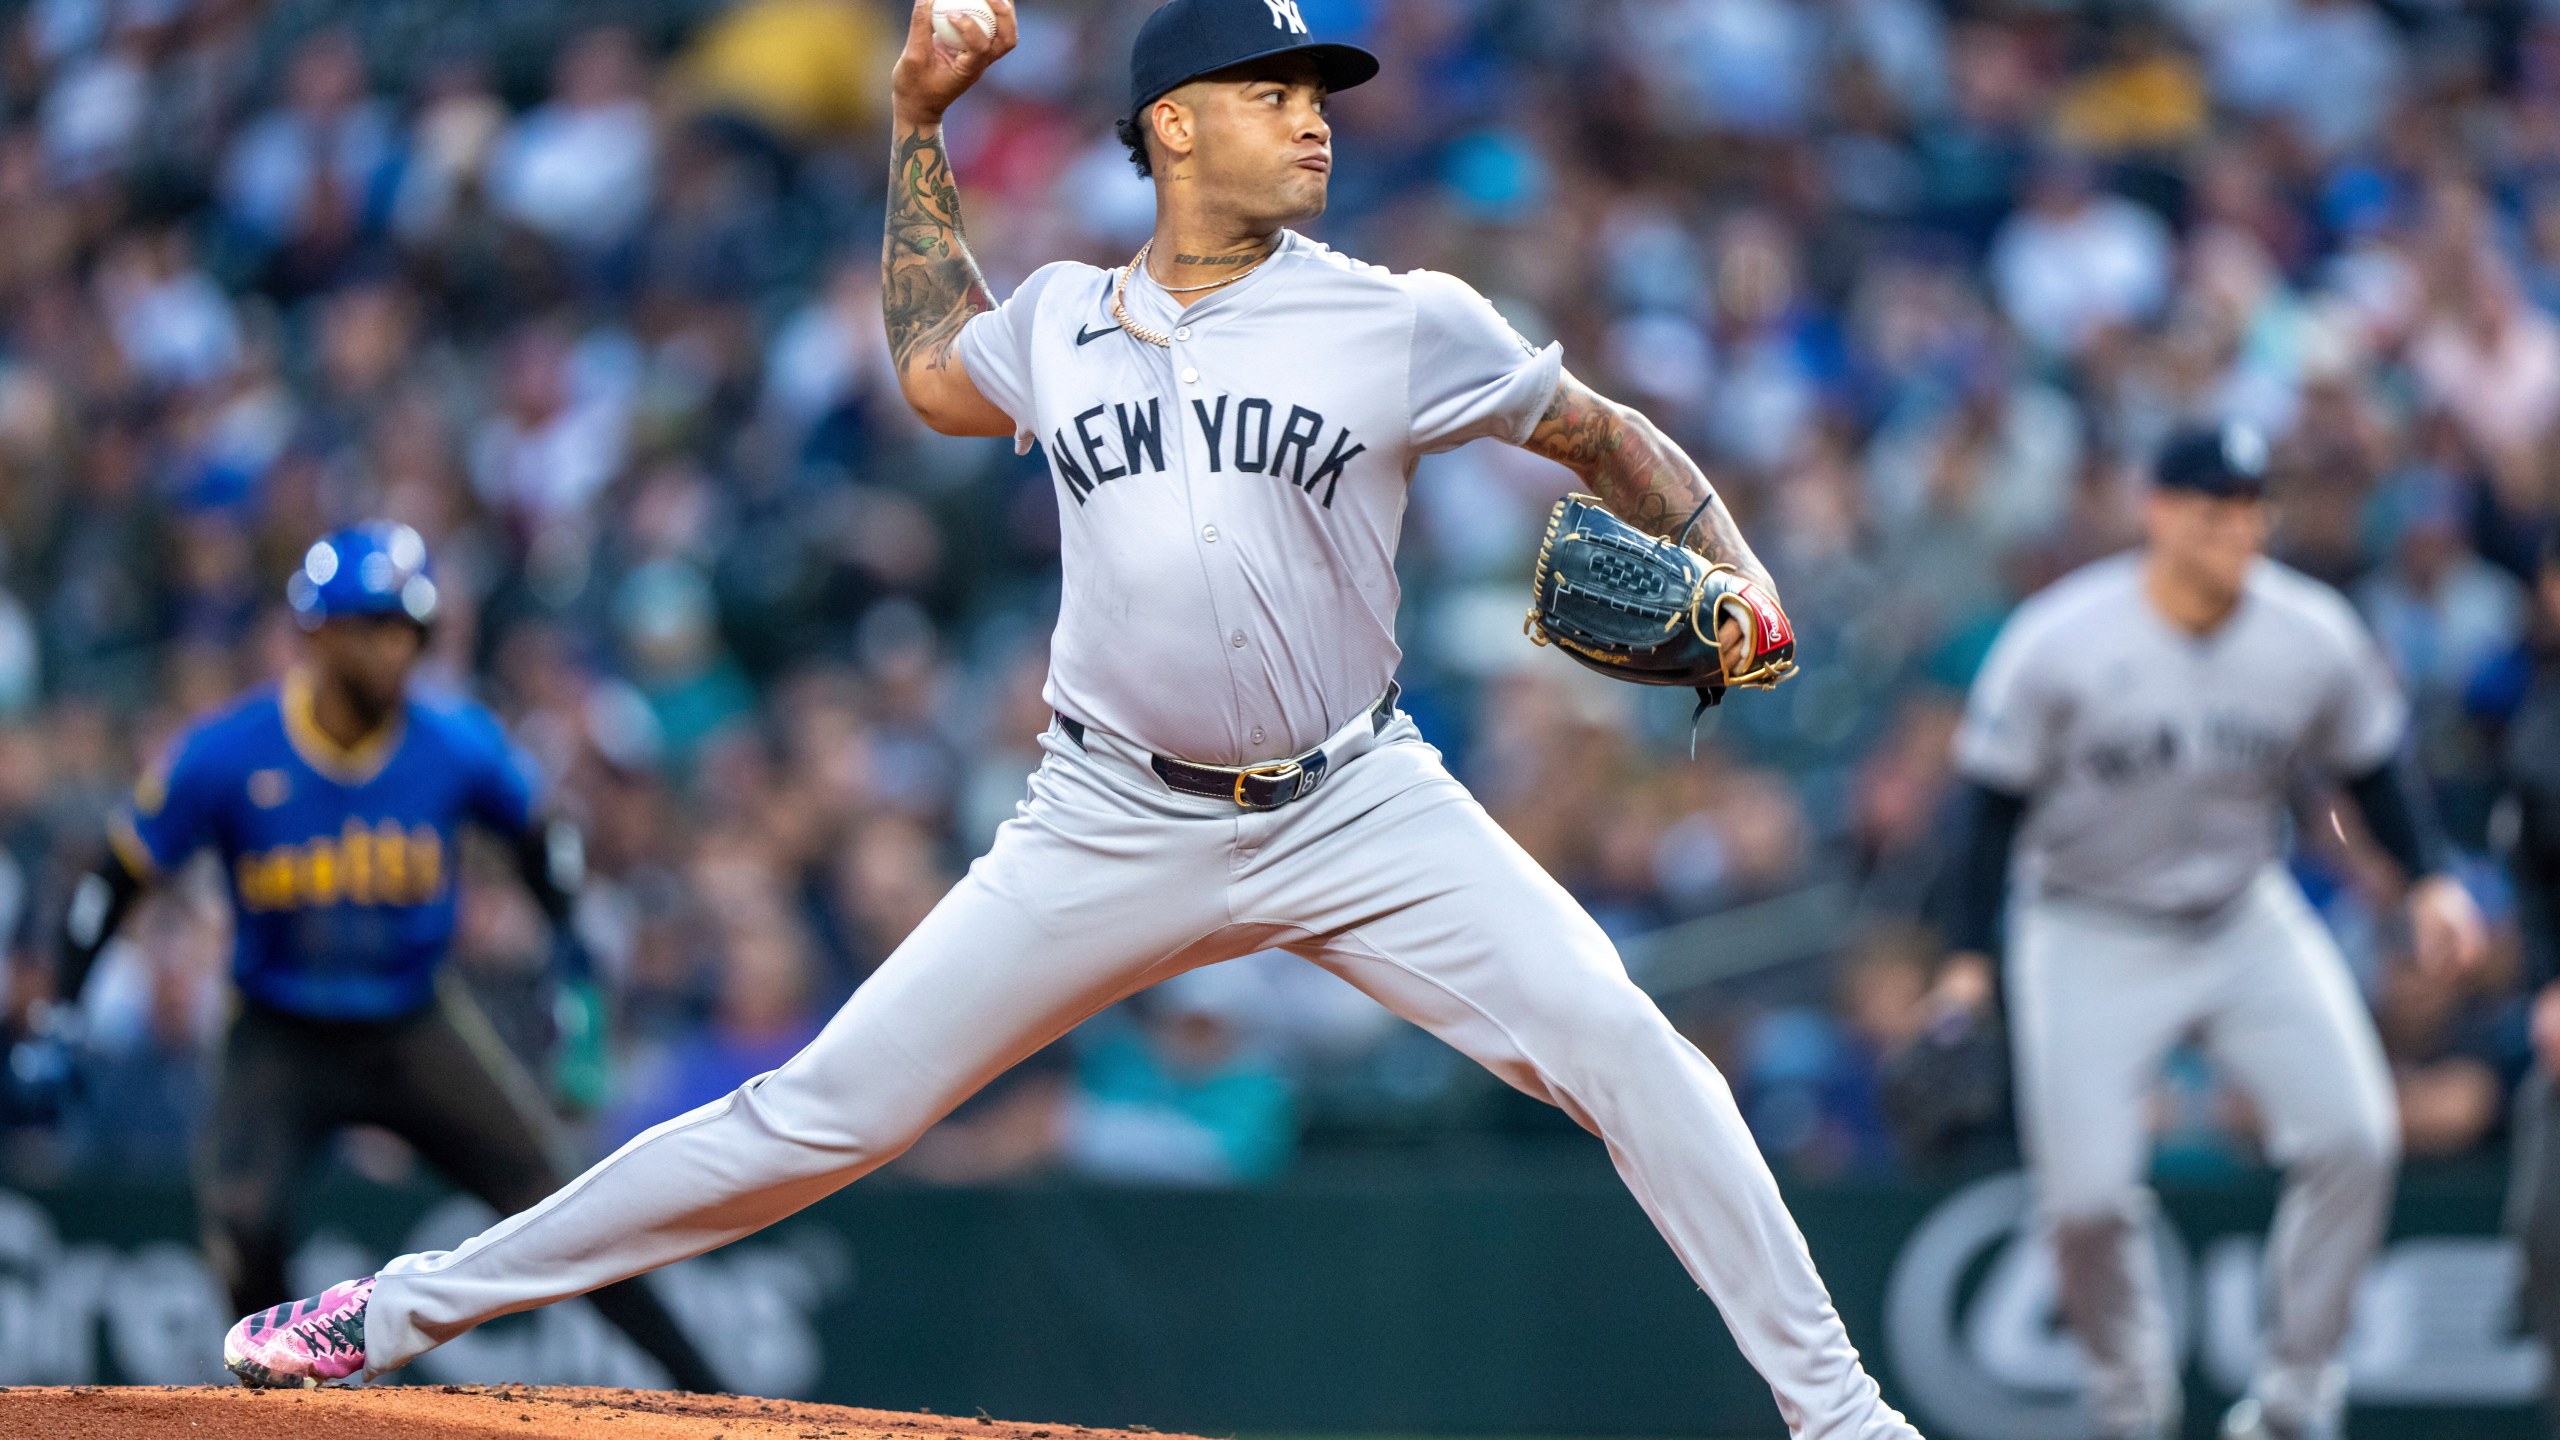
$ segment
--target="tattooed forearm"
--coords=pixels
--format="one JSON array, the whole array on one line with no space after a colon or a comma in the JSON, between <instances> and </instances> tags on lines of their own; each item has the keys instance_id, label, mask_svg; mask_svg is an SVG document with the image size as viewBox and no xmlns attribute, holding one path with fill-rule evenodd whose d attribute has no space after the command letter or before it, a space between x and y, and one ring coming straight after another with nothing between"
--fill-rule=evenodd
<instances>
[{"instance_id":1,"label":"tattooed forearm","mask_svg":"<svg viewBox=\"0 0 2560 1440\"><path fill-rule=\"evenodd\" d=\"M1643 414L1605 399L1568 375L1526 447L1573 470L1613 513L1651 534L1674 538L1694 513L1698 518L1688 542L1711 561L1730 564L1774 590L1774 584L1741 533L1738 524L1697 465Z\"/></svg>"},{"instance_id":2,"label":"tattooed forearm","mask_svg":"<svg viewBox=\"0 0 2560 1440\"><path fill-rule=\"evenodd\" d=\"M995 308L993 298L962 237L959 194L939 126L901 128L894 142L884 260L883 302L892 355L899 372L949 369L953 342L970 316Z\"/></svg>"}]
</instances>

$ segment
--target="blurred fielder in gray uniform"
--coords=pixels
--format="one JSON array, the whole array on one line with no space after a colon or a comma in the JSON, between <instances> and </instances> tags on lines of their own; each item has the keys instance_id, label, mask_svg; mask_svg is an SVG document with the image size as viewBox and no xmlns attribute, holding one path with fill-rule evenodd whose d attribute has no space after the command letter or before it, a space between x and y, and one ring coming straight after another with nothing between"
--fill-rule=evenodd
<instances>
[{"instance_id":1,"label":"blurred fielder in gray uniform","mask_svg":"<svg viewBox=\"0 0 2560 1440\"><path fill-rule=\"evenodd\" d=\"M2230 1440L2335 1440L2343 1419L2344 1373L2338 1357L2356 1287L2387 1219L2397 1157L2397 1115L2379 1040L2340 954L2282 864L2291 799L2343 781L2375 839L2404 867L2418 963L2467 967L2482 952L2482 923L2469 894L2443 871L2431 814L2402 756L2407 707L2361 622L2337 593L2266 558L2265 442L2238 427L2179 435L2162 453L2146 508L2147 548L2080 570L2024 604L2002 632L1973 690L1956 757L1976 793L1954 942L1967 969L1990 947L2014 861L2017 900L2009 916L2006 979L2023 1145L2058 1261L2062 1314L2088 1359L2090 1417L2105 1440L2160 1440L2178 1427L2183 1399L2148 1231L2146 1093L2170 1049L2192 1034L2256 1100L2287 1182L2270 1243L2268 1348L2250 1392L2223 1421Z\"/></svg>"},{"instance_id":2,"label":"blurred fielder in gray uniform","mask_svg":"<svg viewBox=\"0 0 2560 1440\"><path fill-rule=\"evenodd\" d=\"M2505 752L2511 804L2510 859L2517 891L2525 976L2532 997L2530 1031L2535 1062L2515 1098L2513 1173L2507 1220L2525 1255L2525 1310L2554 1374L2560 1374L2560 529L2545 536L2535 582L2534 669L2525 701L2508 731ZM2551 1435L2560 1440L2560 1388L2546 1384L2546 1421Z\"/></svg>"},{"instance_id":3,"label":"blurred fielder in gray uniform","mask_svg":"<svg viewBox=\"0 0 2560 1440\"><path fill-rule=\"evenodd\" d=\"M921 0L897 72L885 312L907 399L935 429L1044 447L1062 513L1064 589L1047 698L1058 713L1026 803L968 874L799 1057L726 1098L648 1131L547 1201L448 1252L411 1256L233 1338L240 1373L267 1383L384 1372L490 1318L576 1294L750 1234L886 1163L976 1089L1100 1009L1183 970L1279 947L1324 966L1602 1136L1627 1183L1770 1384L1789 1430L1807 1440L1917 1440L1864 1370L1723 1079L1638 990L1597 925L1492 822L1395 706L1395 545L1416 460L1483 437L1520 445L1570 467L1613 513L1657 536L1697 523L1702 554L1734 565L1774 614L1766 577L1700 471L1648 422L1566 376L1559 347L1528 346L1475 291L1445 274L1396 274L1343 257L1287 228L1323 212L1332 162L1326 96L1377 73L1367 52L1312 42L1294 0L1174 0L1138 36L1126 136L1158 187L1156 237L1124 268L1051 264L998 306L968 256L942 113L1014 39L1008 0L992 43L959 51L935 39ZM1744 627L1727 620L1725 675L1748 674Z\"/></svg>"},{"instance_id":4,"label":"blurred fielder in gray uniform","mask_svg":"<svg viewBox=\"0 0 2560 1440\"><path fill-rule=\"evenodd\" d=\"M2089 1362L2089 1413L2103 1440L2162 1440L2180 1425L2179 1374L2150 1241L2144 1096L2173 1045L2194 1034L2256 1100L2287 1183L2268 1254L2268 1347L2250 1392L2221 1422L2229 1440L2336 1440L2345 1410L2345 1370L2337 1359L2359 1276L2381 1237L2399 1156L2399 1123L2379 1042L2343 958L2283 866L2286 817L2295 794L2343 781L2377 841L2405 868L2418 963L2470 967L2484 948L2478 906L2442 868L2442 843L2404 754L2407 709L2370 636L2340 594L2267 559L2266 444L2244 427L2183 433L2161 455L2145 515L2149 546L2082 570L2021 605L1983 664L1955 750L1975 800L1956 922L1957 974L1985 963L2015 862L2015 902L2007 929L2007 986L2022 1141L2061 1273L2061 1309Z\"/></svg>"}]
</instances>

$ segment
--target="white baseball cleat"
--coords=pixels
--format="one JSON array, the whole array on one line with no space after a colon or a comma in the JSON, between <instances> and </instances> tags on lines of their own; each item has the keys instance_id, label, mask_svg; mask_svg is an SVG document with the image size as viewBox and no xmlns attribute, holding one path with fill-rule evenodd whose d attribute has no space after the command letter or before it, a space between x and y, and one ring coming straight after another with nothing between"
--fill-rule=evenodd
<instances>
[{"instance_id":1,"label":"white baseball cleat","mask_svg":"<svg viewBox=\"0 0 2560 1440\"><path fill-rule=\"evenodd\" d=\"M2284 1422L2269 1414L2256 1398L2244 1398L2233 1405L2226 1413L2219 1433L2222 1440L2341 1440L2334 1431L2306 1424Z\"/></svg>"}]
</instances>

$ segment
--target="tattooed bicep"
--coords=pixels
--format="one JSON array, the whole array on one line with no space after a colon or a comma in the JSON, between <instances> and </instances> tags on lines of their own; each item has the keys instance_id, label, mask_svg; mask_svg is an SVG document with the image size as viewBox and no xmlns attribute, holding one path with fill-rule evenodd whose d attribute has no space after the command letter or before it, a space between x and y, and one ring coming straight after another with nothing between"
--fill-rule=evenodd
<instances>
[{"instance_id":1,"label":"tattooed bicep","mask_svg":"<svg viewBox=\"0 0 2560 1440\"><path fill-rule=\"evenodd\" d=\"M1715 491L1697 465L1641 413L1606 399L1568 374L1525 448L1570 468L1612 512L1649 533L1667 536L1685 534L1709 558L1735 563L1764 579L1730 515L1710 503Z\"/></svg>"},{"instance_id":2,"label":"tattooed bicep","mask_svg":"<svg viewBox=\"0 0 2560 1440\"><path fill-rule=\"evenodd\" d=\"M1625 444L1625 421L1618 407L1566 372L1562 377L1555 395L1524 448L1581 472L1616 455Z\"/></svg>"}]
</instances>

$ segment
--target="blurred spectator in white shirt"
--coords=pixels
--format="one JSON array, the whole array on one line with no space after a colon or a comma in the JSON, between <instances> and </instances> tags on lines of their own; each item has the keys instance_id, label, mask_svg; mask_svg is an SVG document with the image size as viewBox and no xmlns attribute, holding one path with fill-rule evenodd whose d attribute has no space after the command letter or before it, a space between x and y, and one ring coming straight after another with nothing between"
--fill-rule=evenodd
<instances>
[{"instance_id":1,"label":"blurred spectator in white shirt","mask_svg":"<svg viewBox=\"0 0 2560 1440\"><path fill-rule=\"evenodd\" d=\"M1906 115L1929 116L1943 111L1949 101L1951 85L1949 43L1946 18L1936 6L1924 0L1826 0L1836 46L1855 55L1882 82Z\"/></svg>"},{"instance_id":2,"label":"blurred spectator in white shirt","mask_svg":"<svg viewBox=\"0 0 2560 1440\"><path fill-rule=\"evenodd\" d=\"M475 485L483 500L511 514L528 535L584 520L589 504L620 470L626 454L628 397L614 388L581 383L569 337L548 326L537 326L518 336L505 359L498 409L477 435L472 454Z\"/></svg>"},{"instance_id":3,"label":"blurred spectator in white shirt","mask_svg":"<svg viewBox=\"0 0 2560 1440\"><path fill-rule=\"evenodd\" d=\"M566 248L599 256L632 239L649 208L658 154L653 119L645 94L646 73L636 40L627 30L602 28L584 33L563 50L555 69L552 100L520 119L501 141L491 161L490 190L501 212Z\"/></svg>"},{"instance_id":4,"label":"blurred spectator in white shirt","mask_svg":"<svg viewBox=\"0 0 2560 1440\"><path fill-rule=\"evenodd\" d=\"M77 183L120 171L136 145L149 109L149 77L137 44L124 43L72 61L59 81L46 91L38 108L47 166L58 180Z\"/></svg>"},{"instance_id":5,"label":"blurred spectator in white shirt","mask_svg":"<svg viewBox=\"0 0 2560 1440\"><path fill-rule=\"evenodd\" d=\"M241 337L229 297L196 263L182 234L170 231L136 237L121 244L100 267L98 286L117 346L127 364L153 385L180 388L204 385L228 376L241 359Z\"/></svg>"},{"instance_id":6,"label":"blurred spectator in white shirt","mask_svg":"<svg viewBox=\"0 0 2560 1440\"><path fill-rule=\"evenodd\" d=\"M2016 371L2006 355L1986 354L1970 358L1946 389L1933 393L1915 390L1885 421L1867 455L1867 481L1874 519L1892 534L1930 523L1932 514L1956 519L2005 548L2044 539L2055 531L2067 513L2082 459L2082 420L2078 406L2063 392Z\"/></svg>"},{"instance_id":7,"label":"blurred spectator in white shirt","mask_svg":"<svg viewBox=\"0 0 2560 1440\"><path fill-rule=\"evenodd\" d=\"M1654 77L1658 103L1679 128L1766 134L1782 133L1801 124L1812 100L1821 40L1820 31L1792 0L1652 0L1633 9L1623 33L1632 47L1631 59Z\"/></svg>"},{"instance_id":8,"label":"blurred spectator in white shirt","mask_svg":"<svg viewBox=\"0 0 2560 1440\"><path fill-rule=\"evenodd\" d=\"M894 391L896 377L890 364L881 315L877 256L848 257L835 266L823 291L808 298L777 331L766 352L763 395L766 420L776 425L795 455L814 428L845 407Z\"/></svg>"},{"instance_id":9,"label":"blurred spectator in white shirt","mask_svg":"<svg viewBox=\"0 0 2560 1440\"><path fill-rule=\"evenodd\" d=\"M2401 65L2399 45L2387 21L2368 0L2279 0L2244 9L2219 28L2210 48L2213 78L2220 98L2237 109L2271 114L2289 121L2299 137L2323 156L2354 153L2374 141L2398 94Z\"/></svg>"},{"instance_id":10,"label":"blurred spectator in white shirt","mask_svg":"<svg viewBox=\"0 0 2560 1440\"><path fill-rule=\"evenodd\" d=\"M2560 416L2560 325L2526 299L2508 264L2485 247L2444 265L2438 307L2412 340L2410 359L2426 401L2449 412L2472 444L2499 461L2535 446Z\"/></svg>"},{"instance_id":11,"label":"blurred spectator in white shirt","mask_svg":"<svg viewBox=\"0 0 2560 1440\"><path fill-rule=\"evenodd\" d=\"M345 30L329 30L307 39L294 57L287 77L285 103L260 115L243 130L227 155L221 187L226 213L235 230L260 251L293 248L326 257L378 228L389 212L398 171L399 139L388 108L368 96L365 61L355 36Z\"/></svg>"},{"instance_id":12,"label":"blurred spectator in white shirt","mask_svg":"<svg viewBox=\"0 0 2560 1440\"><path fill-rule=\"evenodd\" d=\"M2525 593L2514 578L2483 560L2468 544L2467 496L2453 480L2438 471L2422 470L2403 477L2385 497L2384 508L2397 524L2398 539L2388 562L2358 585L2355 595L2383 650L2422 702L2456 697L2484 664L2512 649L2521 635L2526 615Z\"/></svg>"},{"instance_id":13,"label":"blurred spectator in white shirt","mask_svg":"<svg viewBox=\"0 0 2560 1440\"><path fill-rule=\"evenodd\" d=\"M428 74L412 131L411 153L396 201L395 224L405 240L420 247L435 244L438 231L454 221L458 212L486 202L481 190L490 155L511 122L506 107L490 88L489 77L477 66L455 63Z\"/></svg>"},{"instance_id":14,"label":"blurred spectator in white shirt","mask_svg":"<svg viewBox=\"0 0 2560 1440\"><path fill-rule=\"evenodd\" d=\"M2102 328L2149 318L2159 310L2168 293L2174 255L2169 229L2156 213L2131 200L2098 190L2089 166L2069 157L2048 158L2032 182L2027 204L2000 227L1989 259L1993 287L2004 312L2038 349L2053 355L2073 355Z\"/></svg>"}]
</instances>

